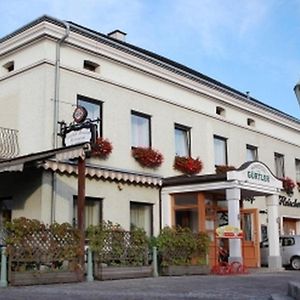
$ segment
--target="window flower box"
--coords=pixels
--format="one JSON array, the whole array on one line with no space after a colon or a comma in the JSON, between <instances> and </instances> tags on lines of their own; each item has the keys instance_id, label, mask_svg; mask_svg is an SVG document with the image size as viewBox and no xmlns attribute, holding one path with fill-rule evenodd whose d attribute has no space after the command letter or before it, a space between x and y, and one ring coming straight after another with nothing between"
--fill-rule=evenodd
<instances>
[{"instance_id":1,"label":"window flower box","mask_svg":"<svg viewBox=\"0 0 300 300\"><path fill-rule=\"evenodd\" d=\"M235 170L237 169L233 166L227 165L220 165L216 166L215 170L216 174L224 174L229 171Z\"/></svg>"},{"instance_id":2,"label":"window flower box","mask_svg":"<svg viewBox=\"0 0 300 300\"><path fill-rule=\"evenodd\" d=\"M197 174L198 173L202 170L203 166L202 161L198 158L195 159L191 157L177 156L176 155L174 162L174 166L173 164L174 169L186 174L191 175Z\"/></svg>"},{"instance_id":3,"label":"window flower box","mask_svg":"<svg viewBox=\"0 0 300 300\"><path fill-rule=\"evenodd\" d=\"M140 147L136 147L132 149L132 155L139 164L143 167L151 168L155 168L159 167L162 163L164 158L162 154L158 151L151 148Z\"/></svg>"},{"instance_id":4,"label":"window flower box","mask_svg":"<svg viewBox=\"0 0 300 300\"><path fill-rule=\"evenodd\" d=\"M293 195L293 189L294 189L296 185L294 181L291 178L287 177L286 177L281 179L283 184L283 189L289 196Z\"/></svg>"},{"instance_id":5,"label":"window flower box","mask_svg":"<svg viewBox=\"0 0 300 300\"><path fill-rule=\"evenodd\" d=\"M100 280L126 279L133 278L137 278L152 277L153 273L153 269L152 266L106 266L100 263L95 262L94 265L94 273L95 279Z\"/></svg>"},{"instance_id":6,"label":"window flower box","mask_svg":"<svg viewBox=\"0 0 300 300\"><path fill-rule=\"evenodd\" d=\"M92 151L92 156L94 157L98 157L104 159L109 158L107 157L111 154L113 147L111 143L108 139L105 139L101 137L99 138L97 138L95 143L91 145Z\"/></svg>"}]
</instances>

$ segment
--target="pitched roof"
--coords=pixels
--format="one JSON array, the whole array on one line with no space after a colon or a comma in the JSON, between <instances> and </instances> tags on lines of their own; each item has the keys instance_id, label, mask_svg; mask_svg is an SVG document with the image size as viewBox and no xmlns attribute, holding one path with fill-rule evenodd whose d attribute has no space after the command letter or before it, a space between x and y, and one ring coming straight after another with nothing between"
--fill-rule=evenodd
<instances>
[{"instance_id":1,"label":"pitched roof","mask_svg":"<svg viewBox=\"0 0 300 300\"><path fill-rule=\"evenodd\" d=\"M0 39L0 43L1 43L36 25L45 21L63 27L65 22L67 22L70 26L70 30L72 31L96 40L99 42L104 43L112 47L128 53L135 56L174 72L180 75L188 78L192 80L201 82L201 83L237 98L242 101L258 106L295 122L300 123L299 119L264 103L256 99L225 84L184 65L167 58L158 54L117 39L75 23L71 21L64 21L57 19L47 15L44 15Z\"/></svg>"}]
</instances>

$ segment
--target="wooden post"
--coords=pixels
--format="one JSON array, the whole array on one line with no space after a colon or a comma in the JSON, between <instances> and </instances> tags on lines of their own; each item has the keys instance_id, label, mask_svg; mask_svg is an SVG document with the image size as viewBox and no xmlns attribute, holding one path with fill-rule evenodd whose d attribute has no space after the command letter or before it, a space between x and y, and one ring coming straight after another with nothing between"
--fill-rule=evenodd
<instances>
[{"instance_id":1,"label":"wooden post","mask_svg":"<svg viewBox=\"0 0 300 300\"><path fill-rule=\"evenodd\" d=\"M85 246L85 222L84 218L85 214L84 215L85 203L85 168L86 170L85 163L85 159L79 157L78 162L78 191L77 206L78 228L80 231L81 236L80 243L80 247L82 254L80 261L83 268L84 268Z\"/></svg>"},{"instance_id":2,"label":"wooden post","mask_svg":"<svg viewBox=\"0 0 300 300\"><path fill-rule=\"evenodd\" d=\"M7 287L8 284L7 279L7 260L6 247L2 247L2 250L0 247L1 253L1 268L0 283L0 287Z\"/></svg>"}]
</instances>

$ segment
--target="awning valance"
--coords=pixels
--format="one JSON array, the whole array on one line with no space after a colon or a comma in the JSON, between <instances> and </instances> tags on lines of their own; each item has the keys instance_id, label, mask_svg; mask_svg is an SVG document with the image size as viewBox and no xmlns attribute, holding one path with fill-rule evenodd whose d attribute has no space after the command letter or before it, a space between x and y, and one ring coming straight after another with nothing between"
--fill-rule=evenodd
<instances>
[{"instance_id":1,"label":"awning valance","mask_svg":"<svg viewBox=\"0 0 300 300\"><path fill-rule=\"evenodd\" d=\"M53 159L56 161L71 159L74 159L79 157L83 158L85 157L85 153L88 149L89 145L87 144L81 145L59 148L35 153L17 157L0 161L0 172L6 172L23 171L24 165L27 164L42 162L47 159Z\"/></svg>"},{"instance_id":2,"label":"awning valance","mask_svg":"<svg viewBox=\"0 0 300 300\"><path fill-rule=\"evenodd\" d=\"M152 186L161 186L162 182L162 178L148 174L138 173L127 171L122 170L118 170L106 167L86 164L86 176L92 178L96 178L116 181L123 182L139 184L144 184ZM62 162L51 160L46 160L42 166L44 169L49 170L49 169L56 172L71 174L78 174L78 170L77 165L69 162Z\"/></svg>"}]
</instances>

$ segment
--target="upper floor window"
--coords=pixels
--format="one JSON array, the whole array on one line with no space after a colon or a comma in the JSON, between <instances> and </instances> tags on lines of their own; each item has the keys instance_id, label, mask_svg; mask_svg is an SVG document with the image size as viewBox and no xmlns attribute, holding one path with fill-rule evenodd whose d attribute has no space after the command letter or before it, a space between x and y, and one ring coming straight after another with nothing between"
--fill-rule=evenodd
<instances>
[{"instance_id":1,"label":"upper floor window","mask_svg":"<svg viewBox=\"0 0 300 300\"><path fill-rule=\"evenodd\" d=\"M96 63L88 60L84 60L83 64L83 68L90 71L95 72L97 72L99 68L99 64Z\"/></svg>"},{"instance_id":2,"label":"upper floor window","mask_svg":"<svg viewBox=\"0 0 300 300\"><path fill-rule=\"evenodd\" d=\"M227 157L227 139L219 136L214 136L214 146L215 164L216 166L221 165L226 165L228 164Z\"/></svg>"},{"instance_id":3,"label":"upper floor window","mask_svg":"<svg viewBox=\"0 0 300 300\"><path fill-rule=\"evenodd\" d=\"M296 171L296 182L299 183L300 183L300 159L296 159L295 161Z\"/></svg>"},{"instance_id":4,"label":"upper floor window","mask_svg":"<svg viewBox=\"0 0 300 300\"><path fill-rule=\"evenodd\" d=\"M14 70L14 61L10 61L5 64L2 66L9 72L10 72Z\"/></svg>"},{"instance_id":5,"label":"upper floor window","mask_svg":"<svg viewBox=\"0 0 300 300\"><path fill-rule=\"evenodd\" d=\"M253 127L255 126L255 120L251 119L252 118L247 118L247 125Z\"/></svg>"},{"instance_id":6,"label":"upper floor window","mask_svg":"<svg viewBox=\"0 0 300 300\"><path fill-rule=\"evenodd\" d=\"M101 136L102 136L102 102L101 102L97 100L78 95L77 98L77 104L78 106L82 106L86 109L88 113L87 118L91 119L92 120L97 120L98 118L99 122L97 123L98 131L98 135Z\"/></svg>"},{"instance_id":7,"label":"upper floor window","mask_svg":"<svg viewBox=\"0 0 300 300\"><path fill-rule=\"evenodd\" d=\"M258 151L257 147L251 145L247 145L246 148L246 161L253 161L258 160Z\"/></svg>"},{"instance_id":8,"label":"upper floor window","mask_svg":"<svg viewBox=\"0 0 300 300\"><path fill-rule=\"evenodd\" d=\"M132 111L131 114L131 129L132 147L151 147L151 116L147 115L137 112Z\"/></svg>"},{"instance_id":9,"label":"upper floor window","mask_svg":"<svg viewBox=\"0 0 300 300\"><path fill-rule=\"evenodd\" d=\"M275 170L275 175L279 178L284 178L285 176L284 159L284 155L279 153L274 153Z\"/></svg>"},{"instance_id":10,"label":"upper floor window","mask_svg":"<svg viewBox=\"0 0 300 300\"><path fill-rule=\"evenodd\" d=\"M224 117L225 115L225 109L223 107L217 106L216 109L216 114Z\"/></svg>"},{"instance_id":11,"label":"upper floor window","mask_svg":"<svg viewBox=\"0 0 300 300\"><path fill-rule=\"evenodd\" d=\"M190 156L190 150L191 146L190 139L190 128L177 124L175 124L175 150L176 156Z\"/></svg>"}]
</instances>

